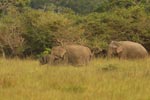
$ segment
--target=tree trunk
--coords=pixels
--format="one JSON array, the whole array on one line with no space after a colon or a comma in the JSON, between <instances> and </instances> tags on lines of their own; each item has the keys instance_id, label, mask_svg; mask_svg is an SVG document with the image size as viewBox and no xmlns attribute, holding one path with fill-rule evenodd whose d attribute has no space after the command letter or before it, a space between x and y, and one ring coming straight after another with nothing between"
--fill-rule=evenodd
<instances>
[{"instance_id":1,"label":"tree trunk","mask_svg":"<svg viewBox=\"0 0 150 100\"><path fill-rule=\"evenodd\" d=\"M4 58L6 58L5 52L3 48L1 48L2 56Z\"/></svg>"}]
</instances>

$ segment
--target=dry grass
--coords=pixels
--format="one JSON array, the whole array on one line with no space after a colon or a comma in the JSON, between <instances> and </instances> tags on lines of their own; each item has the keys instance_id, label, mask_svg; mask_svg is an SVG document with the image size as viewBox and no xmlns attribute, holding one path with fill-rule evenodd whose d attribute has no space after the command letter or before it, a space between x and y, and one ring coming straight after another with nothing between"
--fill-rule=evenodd
<instances>
[{"instance_id":1,"label":"dry grass","mask_svg":"<svg viewBox=\"0 0 150 100\"><path fill-rule=\"evenodd\" d=\"M55 67L44 65L46 66L40 66L38 61L26 60L8 60L0 59L0 100L150 100L150 59L136 60L132 61L113 59L109 60L105 59L100 59L92 61L88 66L81 67L63 66Z\"/></svg>"}]
</instances>

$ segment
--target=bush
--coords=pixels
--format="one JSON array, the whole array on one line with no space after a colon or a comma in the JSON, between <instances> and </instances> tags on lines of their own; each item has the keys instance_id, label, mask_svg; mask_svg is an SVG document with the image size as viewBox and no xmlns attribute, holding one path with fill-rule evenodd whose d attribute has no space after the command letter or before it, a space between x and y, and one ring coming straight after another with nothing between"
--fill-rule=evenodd
<instances>
[{"instance_id":1,"label":"bush","mask_svg":"<svg viewBox=\"0 0 150 100\"><path fill-rule=\"evenodd\" d=\"M142 43L143 44L146 42L150 42L146 39L148 39L150 35L149 34L150 31L149 26L149 18L147 14L144 9L140 6L135 6L127 9L123 8L122 9L118 9L112 12L96 13L89 14L89 15L83 18L82 22L85 29L85 36L88 41L89 41L89 45L94 46L98 46L102 48L106 48L110 41L115 40L128 40Z\"/></svg>"}]
</instances>

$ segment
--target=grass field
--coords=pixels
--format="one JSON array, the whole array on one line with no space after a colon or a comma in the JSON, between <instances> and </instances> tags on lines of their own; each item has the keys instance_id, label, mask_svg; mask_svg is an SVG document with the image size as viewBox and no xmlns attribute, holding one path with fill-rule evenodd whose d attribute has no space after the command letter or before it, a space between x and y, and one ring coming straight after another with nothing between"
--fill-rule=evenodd
<instances>
[{"instance_id":1,"label":"grass field","mask_svg":"<svg viewBox=\"0 0 150 100\"><path fill-rule=\"evenodd\" d=\"M0 100L150 100L150 59L135 60L131 61L114 59L109 60L105 59L100 59L92 61L88 66L81 67L65 66L60 66L54 67L45 65L40 67L38 61L26 60L8 60L0 59Z\"/></svg>"}]
</instances>

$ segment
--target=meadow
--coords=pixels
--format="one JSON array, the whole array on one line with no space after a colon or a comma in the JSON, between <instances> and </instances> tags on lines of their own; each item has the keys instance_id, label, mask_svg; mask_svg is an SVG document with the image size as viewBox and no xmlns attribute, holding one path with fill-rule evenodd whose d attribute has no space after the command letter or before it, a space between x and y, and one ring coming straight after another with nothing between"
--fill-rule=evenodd
<instances>
[{"instance_id":1,"label":"meadow","mask_svg":"<svg viewBox=\"0 0 150 100\"><path fill-rule=\"evenodd\" d=\"M46 66L48 65L41 66L38 61L34 60L24 60L14 59L6 60L1 58L0 61L0 100L150 100L150 59L132 60L107 59L98 59L93 61L87 66L80 67L66 66Z\"/></svg>"}]
</instances>

